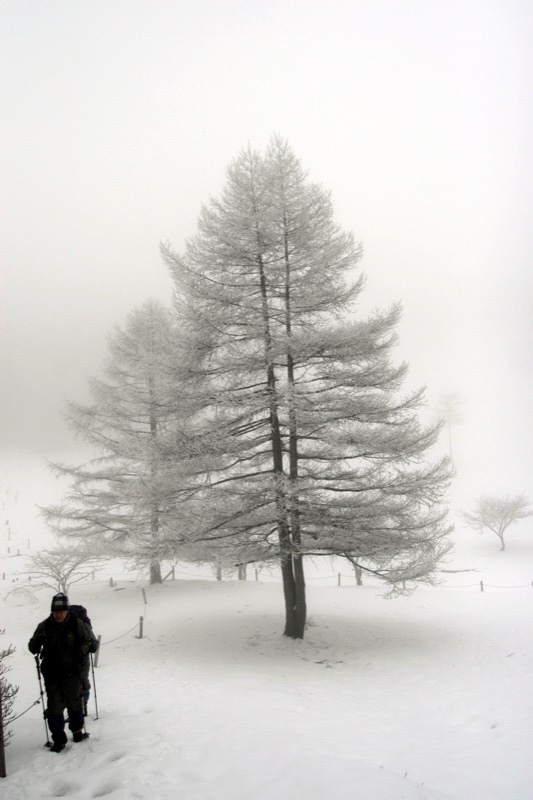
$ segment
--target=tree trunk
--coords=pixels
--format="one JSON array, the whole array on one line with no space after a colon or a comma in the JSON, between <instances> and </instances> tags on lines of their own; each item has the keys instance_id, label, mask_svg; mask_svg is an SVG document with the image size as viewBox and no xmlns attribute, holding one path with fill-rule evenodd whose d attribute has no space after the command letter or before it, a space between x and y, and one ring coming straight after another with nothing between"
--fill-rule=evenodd
<instances>
[{"instance_id":1,"label":"tree trunk","mask_svg":"<svg viewBox=\"0 0 533 800\"><path fill-rule=\"evenodd\" d=\"M158 556L157 558L159 539L159 519L157 510L153 510L152 513L151 528L152 550L152 559L150 563L150 584L162 583L161 565Z\"/></svg>"},{"instance_id":2,"label":"tree trunk","mask_svg":"<svg viewBox=\"0 0 533 800\"><path fill-rule=\"evenodd\" d=\"M285 284L285 323L287 338L287 378L289 390L289 520L292 545L298 555L291 556L294 579L294 602L291 614L290 623L287 619L286 629L290 630L292 638L304 638L307 611L303 559L301 552L300 501L298 490L298 425L296 407L294 396L295 383L294 368L291 339L292 332L291 285L291 272L288 221L285 210L283 216L284 238Z\"/></svg>"},{"instance_id":3,"label":"tree trunk","mask_svg":"<svg viewBox=\"0 0 533 800\"><path fill-rule=\"evenodd\" d=\"M296 603L296 590L294 576L292 569L292 564L290 558L282 560L281 567L285 605L285 624L284 635L294 638L298 638L296 634L295 616L294 614Z\"/></svg>"},{"instance_id":4,"label":"tree trunk","mask_svg":"<svg viewBox=\"0 0 533 800\"><path fill-rule=\"evenodd\" d=\"M159 561L152 561L150 564L150 584L162 583L161 565Z\"/></svg>"},{"instance_id":5,"label":"tree trunk","mask_svg":"<svg viewBox=\"0 0 533 800\"><path fill-rule=\"evenodd\" d=\"M294 639L304 639L307 612L304 574L303 569L303 561L301 557L288 557L282 561L281 565L286 613L284 635Z\"/></svg>"},{"instance_id":6,"label":"tree trunk","mask_svg":"<svg viewBox=\"0 0 533 800\"><path fill-rule=\"evenodd\" d=\"M152 553L157 554L159 543L159 512L157 503L153 503L151 515L151 531ZM150 374L149 379L150 405L150 431L153 442L157 439L157 432L158 426L156 413L154 409L154 399L153 376ZM150 564L150 584L162 583L161 565L159 559L154 557ZM152 477L152 481L155 481L157 470L156 466L152 463L151 467Z\"/></svg>"},{"instance_id":7,"label":"tree trunk","mask_svg":"<svg viewBox=\"0 0 533 800\"><path fill-rule=\"evenodd\" d=\"M300 577L293 570L293 540L291 535L287 504L286 490L284 484L285 473L283 462L283 451L276 384L277 384L272 351L272 340L267 299L267 284L262 256L258 254L257 261L259 271L264 331L266 382L269 400L270 420L270 434L272 450L273 474L277 483L275 487L278 529L281 558L281 568L284 593L286 617L284 635L294 638L303 638L305 623L305 586L303 582L303 570ZM261 239L258 232L258 245Z\"/></svg>"},{"instance_id":8,"label":"tree trunk","mask_svg":"<svg viewBox=\"0 0 533 800\"><path fill-rule=\"evenodd\" d=\"M307 611L306 600L306 594L303 564L303 559L301 556L293 557L294 572L295 576L295 595L294 622L295 638L304 638Z\"/></svg>"}]
</instances>

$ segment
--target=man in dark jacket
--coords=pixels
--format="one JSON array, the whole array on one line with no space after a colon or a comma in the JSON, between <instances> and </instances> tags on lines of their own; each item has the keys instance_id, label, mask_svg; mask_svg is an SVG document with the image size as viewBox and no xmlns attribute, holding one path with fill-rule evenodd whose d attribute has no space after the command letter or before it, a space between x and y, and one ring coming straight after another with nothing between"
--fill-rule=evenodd
<instances>
[{"instance_id":1,"label":"man in dark jacket","mask_svg":"<svg viewBox=\"0 0 533 800\"><path fill-rule=\"evenodd\" d=\"M52 751L59 752L63 749L67 741L64 713L66 707L69 717L69 727L72 732L74 742L80 742L85 736L83 730L84 724L82 690L82 662L89 652L96 652L98 643L90 628L79 619L69 612L69 604L67 595L60 593L53 596L50 616L39 624L28 644L30 652L41 657L41 669L44 679L48 702L46 715L53 741Z\"/></svg>"}]
</instances>

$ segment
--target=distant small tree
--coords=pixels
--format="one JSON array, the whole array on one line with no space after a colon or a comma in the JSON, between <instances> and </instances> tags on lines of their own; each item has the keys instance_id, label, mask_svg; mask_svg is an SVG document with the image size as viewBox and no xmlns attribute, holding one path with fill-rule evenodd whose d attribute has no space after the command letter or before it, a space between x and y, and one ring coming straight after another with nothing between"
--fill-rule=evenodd
<instances>
[{"instance_id":1,"label":"distant small tree","mask_svg":"<svg viewBox=\"0 0 533 800\"><path fill-rule=\"evenodd\" d=\"M445 420L448 432L449 453L450 459L453 459L452 438L452 426L462 422L463 418L462 409L463 401L460 395L454 392L441 395L437 407L439 417Z\"/></svg>"},{"instance_id":2,"label":"distant small tree","mask_svg":"<svg viewBox=\"0 0 533 800\"><path fill-rule=\"evenodd\" d=\"M8 725L14 720L13 709L14 699L18 692L18 686L14 686L6 679L6 673L10 671L11 667L6 663L6 659L14 653L15 649L10 645L5 649L0 649L0 732L3 738L0 744L0 746L7 746L8 742L12 735L12 732L8 730ZM0 635L4 635L6 630L0 630Z\"/></svg>"},{"instance_id":3,"label":"distant small tree","mask_svg":"<svg viewBox=\"0 0 533 800\"><path fill-rule=\"evenodd\" d=\"M512 524L523 518L533 515L533 511L529 507L529 500L523 495L508 497L494 497L484 496L479 498L473 510L469 512L462 512L462 517L467 524L474 529L482 532L486 529L492 531L499 538L501 545L500 551L505 551L505 542L504 535L508 527Z\"/></svg>"},{"instance_id":4,"label":"distant small tree","mask_svg":"<svg viewBox=\"0 0 533 800\"><path fill-rule=\"evenodd\" d=\"M99 554L92 554L85 546L60 545L56 548L40 551L28 558L28 568L26 572L32 579L36 578L36 584L32 580L32 585L36 588L49 588L56 592L60 591L68 595L70 585L84 580L91 576L97 564L103 560Z\"/></svg>"}]
</instances>

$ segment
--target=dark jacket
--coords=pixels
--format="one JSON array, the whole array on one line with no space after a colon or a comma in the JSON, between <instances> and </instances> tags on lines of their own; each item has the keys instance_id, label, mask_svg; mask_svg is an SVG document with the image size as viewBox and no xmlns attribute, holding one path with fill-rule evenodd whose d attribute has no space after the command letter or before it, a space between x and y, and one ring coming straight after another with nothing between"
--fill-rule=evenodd
<instances>
[{"instance_id":1,"label":"dark jacket","mask_svg":"<svg viewBox=\"0 0 533 800\"><path fill-rule=\"evenodd\" d=\"M32 654L36 655L40 654L42 659L41 670L46 680L57 681L81 675L81 667L84 657L97 646L97 641L91 630L80 619L69 613L62 623L56 622L52 615L38 625L28 644L28 648Z\"/></svg>"}]
</instances>

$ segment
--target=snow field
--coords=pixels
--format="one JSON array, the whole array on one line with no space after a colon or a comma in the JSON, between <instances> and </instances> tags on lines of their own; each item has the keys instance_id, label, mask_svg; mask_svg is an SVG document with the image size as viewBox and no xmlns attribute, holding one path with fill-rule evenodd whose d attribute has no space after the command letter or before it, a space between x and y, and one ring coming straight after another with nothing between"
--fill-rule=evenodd
<instances>
[{"instance_id":1,"label":"snow field","mask_svg":"<svg viewBox=\"0 0 533 800\"><path fill-rule=\"evenodd\" d=\"M84 602L103 641L96 673L99 719L95 722L93 697L87 726L92 738L57 755L47 752L41 708L37 705L13 724L14 737L7 750L8 776L1 786L5 800L58 797L157 800L302 800L365 798L369 800L530 800L533 777L529 748L532 714L533 656L531 641L533 588L478 591L480 573L488 584L522 582L530 564L522 558L528 545L525 537L513 557L512 548L497 561L488 540L472 540L483 552L483 572L447 575L445 585L418 589L413 596L384 601L378 585L328 587L311 580L308 587L309 623L305 641L293 641L282 637L283 601L279 583L179 580L151 588L139 581L120 581L116 588L98 581L72 586L71 602ZM49 595L40 592L36 602L10 595L4 603L3 626L18 652L12 657L13 679L20 687L17 714L39 696L35 665L25 646L36 624L48 614ZM144 639L137 638L139 616L144 615ZM468 547L454 557L464 566Z\"/></svg>"}]
</instances>

